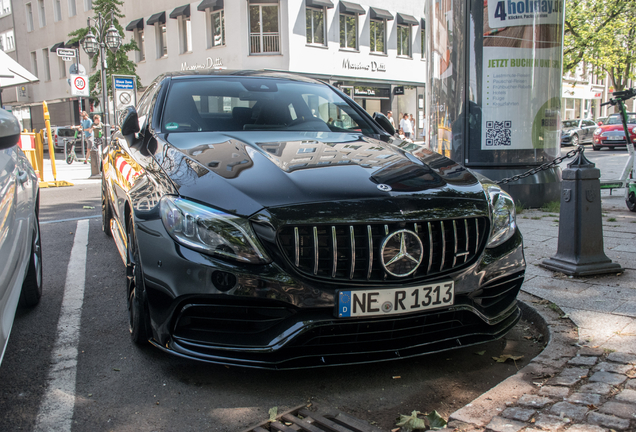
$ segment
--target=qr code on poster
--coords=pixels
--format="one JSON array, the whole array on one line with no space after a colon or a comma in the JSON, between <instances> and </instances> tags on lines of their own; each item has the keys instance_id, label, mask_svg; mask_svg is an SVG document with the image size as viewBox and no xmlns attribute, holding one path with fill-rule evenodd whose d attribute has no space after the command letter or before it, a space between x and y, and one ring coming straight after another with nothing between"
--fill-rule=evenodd
<instances>
[{"instance_id":1,"label":"qr code on poster","mask_svg":"<svg viewBox=\"0 0 636 432\"><path fill-rule=\"evenodd\" d=\"M512 121L486 121L486 146L511 146L511 133Z\"/></svg>"}]
</instances>

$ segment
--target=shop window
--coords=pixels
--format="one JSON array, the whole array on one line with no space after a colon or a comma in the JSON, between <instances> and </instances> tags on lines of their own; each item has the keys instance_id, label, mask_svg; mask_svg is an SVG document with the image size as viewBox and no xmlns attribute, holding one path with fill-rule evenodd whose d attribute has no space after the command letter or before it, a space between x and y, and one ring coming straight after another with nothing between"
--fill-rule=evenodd
<instances>
[{"instance_id":1,"label":"shop window","mask_svg":"<svg viewBox=\"0 0 636 432\"><path fill-rule=\"evenodd\" d=\"M62 79L67 77L66 66L65 61L63 61L62 57L56 57L58 58L59 76Z\"/></svg>"},{"instance_id":2,"label":"shop window","mask_svg":"<svg viewBox=\"0 0 636 432\"><path fill-rule=\"evenodd\" d=\"M306 10L306 33L307 43L310 44L325 45L325 8L320 9L307 7Z\"/></svg>"},{"instance_id":3,"label":"shop window","mask_svg":"<svg viewBox=\"0 0 636 432\"><path fill-rule=\"evenodd\" d=\"M46 49L42 49L43 58L44 76L44 81L50 81L51 79L50 65L49 52L48 48L44 48Z\"/></svg>"},{"instance_id":4,"label":"shop window","mask_svg":"<svg viewBox=\"0 0 636 432\"><path fill-rule=\"evenodd\" d=\"M42 28L46 26L46 16L45 9L44 0L38 0L38 7L39 23L39 27Z\"/></svg>"},{"instance_id":5,"label":"shop window","mask_svg":"<svg viewBox=\"0 0 636 432\"><path fill-rule=\"evenodd\" d=\"M226 43L225 38L225 23L224 10L211 11L210 16L211 29L210 33L211 37L209 47L223 46Z\"/></svg>"},{"instance_id":6,"label":"shop window","mask_svg":"<svg viewBox=\"0 0 636 432\"><path fill-rule=\"evenodd\" d=\"M85 11L89 11L89 10L93 9L92 0L84 0L84 9Z\"/></svg>"},{"instance_id":7,"label":"shop window","mask_svg":"<svg viewBox=\"0 0 636 432\"><path fill-rule=\"evenodd\" d=\"M398 25L397 30L397 56L411 57L411 35L412 25Z\"/></svg>"},{"instance_id":8,"label":"shop window","mask_svg":"<svg viewBox=\"0 0 636 432\"><path fill-rule=\"evenodd\" d=\"M32 5L31 3L27 3L25 4L26 18L26 23L27 31L29 32L33 31L34 27L33 26L33 16Z\"/></svg>"},{"instance_id":9,"label":"shop window","mask_svg":"<svg viewBox=\"0 0 636 432\"><path fill-rule=\"evenodd\" d=\"M0 16L2 16L10 14L12 10L11 7L11 0L0 0L1 5L0 6Z\"/></svg>"},{"instance_id":10,"label":"shop window","mask_svg":"<svg viewBox=\"0 0 636 432\"><path fill-rule=\"evenodd\" d=\"M76 5L76 0L68 0L68 13L69 17L75 16L77 14Z\"/></svg>"},{"instance_id":11,"label":"shop window","mask_svg":"<svg viewBox=\"0 0 636 432\"><path fill-rule=\"evenodd\" d=\"M386 53L385 44L386 39L385 34L386 24L386 20L382 20L378 21L374 20L371 20L370 25L370 51L373 53Z\"/></svg>"},{"instance_id":12,"label":"shop window","mask_svg":"<svg viewBox=\"0 0 636 432\"><path fill-rule=\"evenodd\" d=\"M340 13L340 47L345 48L357 50L358 49L357 40L357 35L358 17L355 13L354 15L344 14Z\"/></svg>"},{"instance_id":13,"label":"shop window","mask_svg":"<svg viewBox=\"0 0 636 432\"><path fill-rule=\"evenodd\" d=\"M61 5L61 0L54 0L53 5L54 3L54 21L56 22L61 20L62 18Z\"/></svg>"},{"instance_id":14,"label":"shop window","mask_svg":"<svg viewBox=\"0 0 636 432\"><path fill-rule=\"evenodd\" d=\"M145 38L144 29L134 29L134 38L137 44L139 50L136 52L136 56L137 62L145 61Z\"/></svg>"},{"instance_id":15,"label":"shop window","mask_svg":"<svg viewBox=\"0 0 636 432\"><path fill-rule=\"evenodd\" d=\"M189 16L180 16L178 20L179 21L180 39L181 54L182 53L192 52L192 38L191 21Z\"/></svg>"},{"instance_id":16,"label":"shop window","mask_svg":"<svg viewBox=\"0 0 636 432\"><path fill-rule=\"evenodd\" d=\"M167 32L165 20L165 14L163 19L157 20L153 20L154 15L148 22L149 25L154 25L155 29L156 48L157 58L165 57L168 55L167 42Z\"/></svg>"},{"instance_id":17,"label":"shop window","mask_svg":"<svg viewBox=\"0 0 636 432\"><path fill-rule=\"evenodd\" d=\"M37 78L39 76L38 69L37 57L37 53L35 51L30 53L31 59L31 65L33 76L34 74Z\"/></svg>"},{"instance_id":18,"label":"shop window","mask_svg":"<svg viewBox=\"0 0 636 432\"><path fill-rule=\"evenodd\" d=\"M267 54L280 52L280 36L279 29L278 4L265 3L259 4L255 2L251 2L249 6L250 32L250 54Z\"/></svg>"}]
</instances>

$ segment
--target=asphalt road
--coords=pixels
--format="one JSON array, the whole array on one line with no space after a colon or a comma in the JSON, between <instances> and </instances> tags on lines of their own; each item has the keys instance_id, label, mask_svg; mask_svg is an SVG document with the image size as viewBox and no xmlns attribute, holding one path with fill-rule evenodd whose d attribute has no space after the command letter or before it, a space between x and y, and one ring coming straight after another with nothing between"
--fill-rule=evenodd
<instances>
[{"instance_id":1,"label":"asphalt road","mask_svg":"<svg viewBox=\"0 0 636 432\"><path fill-rule=\"evenodd\" d=\"M199 431L204 430L237 431L266 419L270 408L277 406L279 411L305 404L315 407L335 408L376 423L385 430L393 427L395 417L416 410L426 412L435 410L446 416L514 373L538 353L543 343L535 340L537 334L533 327L523 322L503 339L482 346L387 363L281 372L261 371L204 364L173 357L151 347L139 348L130 341L127 318L124 266L111 239L101 231L99 183L41 190L41 223L45 285L42 300L35 309L18 311L0 373L0 430L119 431ZM72 349L59 351L60 335L72 334L73 326L67 322L68 308L63 308L64 294L79 284L84 289L70 312L78 316L77 336ZM496 363L491 358L503 354L524 355L519 362ZM60 379L69 386L53 392L53 383ZM52 417L51 407L61 408L62 418Z\"/></svg>"}]
</instances>

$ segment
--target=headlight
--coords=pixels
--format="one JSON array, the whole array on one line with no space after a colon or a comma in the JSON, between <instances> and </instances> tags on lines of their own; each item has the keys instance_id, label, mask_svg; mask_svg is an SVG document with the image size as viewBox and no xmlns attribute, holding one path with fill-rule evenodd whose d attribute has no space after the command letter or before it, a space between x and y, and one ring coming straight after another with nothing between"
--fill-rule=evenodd
<instances>
[{"instance_id":1,"label":"headlight","mask_svg":"<svg viewBox=\"0 0 636 432\"><path fill-rule=\"evenodd\" d=\"M497 247L512 237L516 228L516 213L514 201L509 194L499 188L498 186L491 183L481 183L491 203L492 215L492 228L490 237L486 248L492 248Z\"/></svg>"},{"instance_id":2,"label":"headlight","mask_svg":"<svg viewBox=\"0 0 636 432\"><path fill-rule=\"evenodd\" d=\"M248 221L240 217L228 214L212 208L183 199L171 196L166 196L161 199L160 208L161 218L165 228L172 238L180 244L203 253L250 264L262 264L271 262L261 248Z\"/></svg>"},{"instance_id":3,"label":"headlight","mask_svg":"<svg viewBox=\"0 0 636 432\"><path fill-rule=\"evenodd\" d=\"M600 128L596 128L594 132L594 135L597 135L601 133L602 129Z\"/></svg>"},{"instance_id":4,"label":"headlight","mask_svg":"<svg viewBox=\"0 0 636 432\"><path fill-rule=\"evenodd\" d=\"M636 134L636 127L635 127L632 129L632 133L635 134Z\"/></svg>"}]
</instances>

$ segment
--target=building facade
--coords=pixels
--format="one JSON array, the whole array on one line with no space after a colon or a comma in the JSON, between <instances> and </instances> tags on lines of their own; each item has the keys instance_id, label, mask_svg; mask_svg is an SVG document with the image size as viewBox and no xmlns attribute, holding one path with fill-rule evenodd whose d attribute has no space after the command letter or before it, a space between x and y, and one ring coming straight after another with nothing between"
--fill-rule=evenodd
<instances>
[{"instance_id":1,"label":"building facade","mask_svg":"<svg viewBox=\"0 0 636 432\"><path fill-rule=\"evenodd\" d=\"M261 69L292 72L326 81L340 88L352 97L370 113L392 111L397 125L399 112L411 114L415 120L415 138L423 136L425 116L424 91L426 71L424 0L361 0L356 2L331 0L206 0L185 4L178 0L135 1L125 0L121 10L125 17L119 21L126 30L125 39L135 39L141 50L129 53L131 60L135 61L142 86L147 86L160 73L171 71L218 69ZM16 34L17 60L41 79L39 83L29 85L26 98L2 101L6 105L14 105L14 111L29 107L32 118L30 127L42 128L41 101L50 102L52 124L77 124L80 105L77 98L72 97L68 80L70 63L62 60L55 52L58 47L68 47L69 32L86 26L86 18L94 16L91 0L13 0L14 27L21 30ZM87 55L80 49L80 61L89 75L95 72Z\"/></svg>"}]
</instances>

